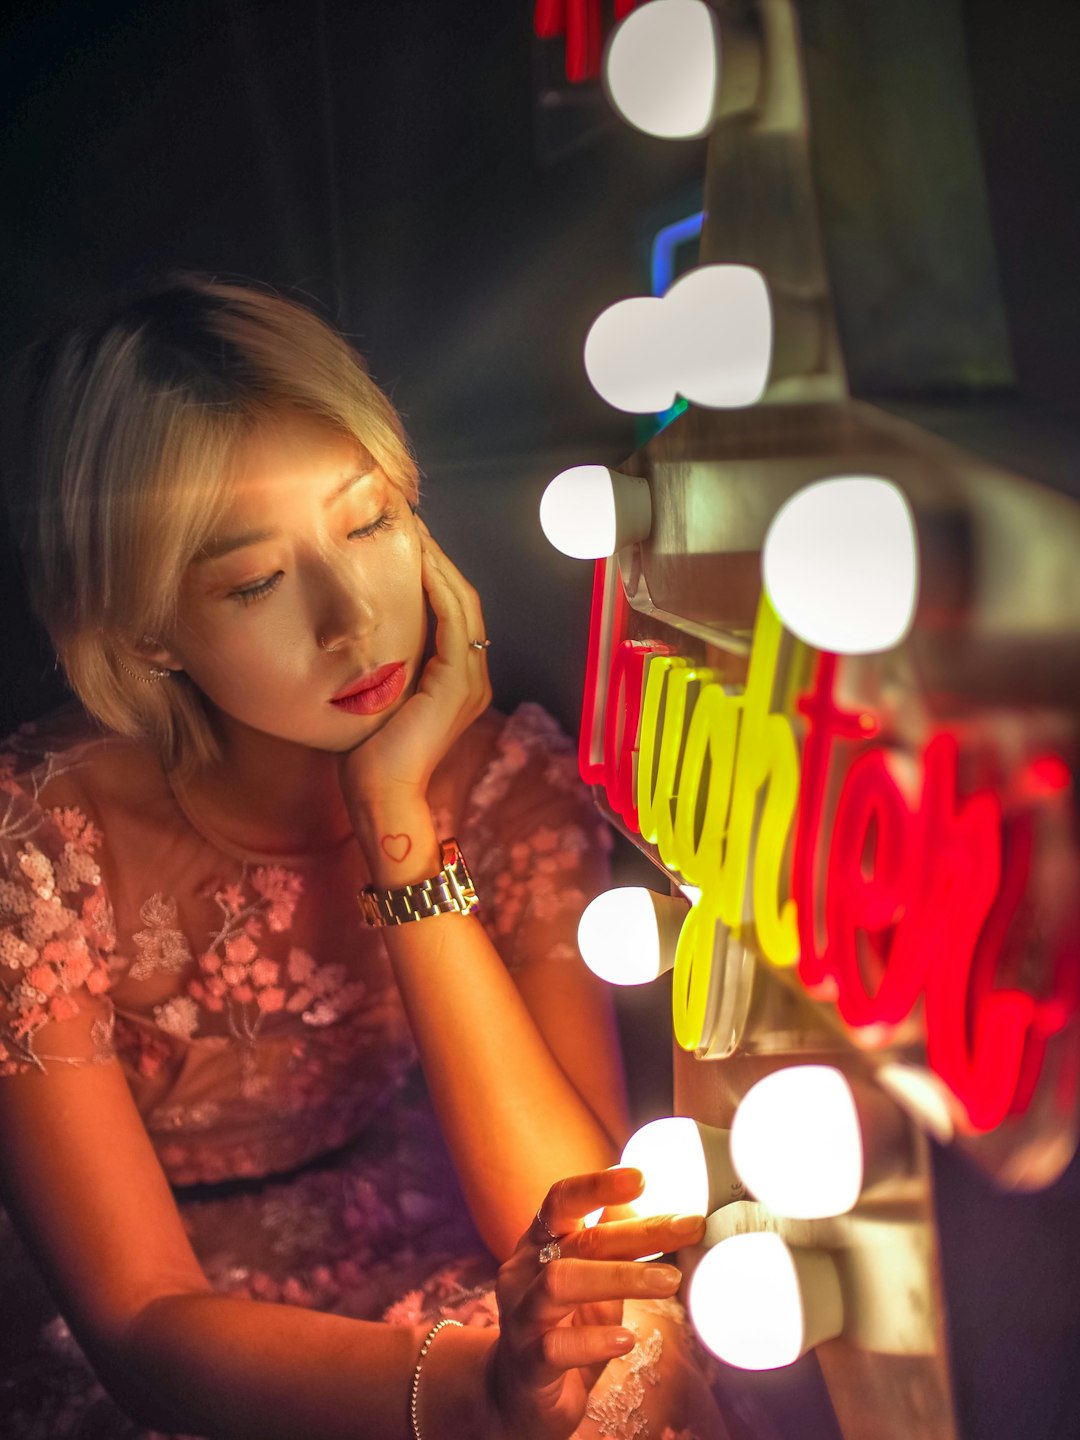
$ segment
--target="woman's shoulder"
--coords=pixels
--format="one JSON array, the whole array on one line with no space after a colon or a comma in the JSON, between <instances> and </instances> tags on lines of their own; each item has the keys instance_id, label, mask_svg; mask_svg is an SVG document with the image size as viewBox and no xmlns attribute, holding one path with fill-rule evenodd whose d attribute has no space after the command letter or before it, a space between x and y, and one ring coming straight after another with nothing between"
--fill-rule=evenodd
<instances>
[{"instance_id":1,"label":"woman's shoulder","mask_svg":"<svg viewBox=\"0 0 1080 1440\"><path fill-rule=\"evenodd\" d=\"M44 769L53 775L83 767L92 757L98 764L109 763L106 758L122 753L128 766L134 757L143 756L149 763L153 753L148 744L119 735L104 728L77 703L71 701L30 722L26 722L0 740L0 753L7 773L29 778Z\"/></svg>"},{"instance_id":2,"label":"woman's shoulder","mask_svg":"<svg viewBox=\"0 0 1080 1440\"><path fill-rule=\"evenodd\" d=\"M553 806L566 810L592 812L591 796L579 777L575 744L552 714L543 706L529 700L507 713L491 708L470 728L467 764L454 766L466 775L461 813L468 824L482 824L496 816L524 818L528 812Z\"/></svg>"},{"instance_id":3,"label":"woman's shoulder","mask_svg":"<svg viewBox=\"0 0 1080 1440\"><path fill-rule=\"evenodd\" d=\"M478 770L470 799L474 806L488 806L503 798L512 785L532 776L542 780L545 785L560 790L576 790L580 787L575 745L552 714L539 703L529 701L519 704L509 715L490 709L482 719L486 720L483 764Z\"/></svg>"},{"instance_id":4,"label":"woman's shoulder","mask_svg":"<svg viewBox=\"0 0 1080 1440\"><path fill-rule=\"evenodd\" d=\"M87 828L100 834L109 816L148 805L167 788L160 764L149 745L108 732L76 705L66 705L32 722L27 723L0 742L0 838L47 839L48 832L58 830L63 838L70 839L70 832Z\"/></svg>"}]
</instances>

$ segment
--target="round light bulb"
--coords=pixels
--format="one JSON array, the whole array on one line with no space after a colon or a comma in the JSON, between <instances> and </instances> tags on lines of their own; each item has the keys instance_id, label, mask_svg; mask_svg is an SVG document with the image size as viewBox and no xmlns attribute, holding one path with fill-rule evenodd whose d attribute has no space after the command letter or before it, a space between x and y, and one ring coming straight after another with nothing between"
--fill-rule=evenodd
<instances>
[{"instance_id":1,"label":"round light bulb","mask_svg":"<svg viewBox=\"0 0 1080 1440\"><path fill-rule=\"evenodd\" d=\"M813 1219L845 1214L856 1205L863 1185L864 1159L862 1129L852 1090L842 1073L829 1066L792 1065L771 1073L749 1089L736 1110L731 1130L731 1151L735 1169L750 1193L776 1214L799 1219Z\"/></svg>"},{"instance_id":2,"label":"round light bulb","mask_svg":"<svg viewBox=\"0 0 1080 1440\"><path fill-rule=\"evenodd\" d=\"M701 266L680 277L665 295L663 303L669 344L675 357L675 386L691 403L710 408L737 408L752 405L760 399L768 383L772 358L773 320L768 285L759 271L747 265L726 264Z\"/></svg>"},{"instance_id":3,"label":"round light bulb","mask_svg":"<svg viewBox=\"0 0 1080 1440\"><path fill-rule=\"evenodd\" d=\"M624 546L648 538L652 521L651 493L647 481L596 465L579 465L562 471L550 481L540 501L540 521L546 537L554 547L572 558L595 559L611 555Z\"/></svg>"},{"instance_id":4,"label":"round light bulb","mask_svg":"<svg viewBox=\"0 0 1080 1440\"><path fill-rule=\"evenodd\" d=\"M786 628L815 649L841 654L870 654L890 649L902 642L911 627L918 596L918 544L913 516L904 495L890 480L871 476L846 476L819 480L796 493L777 511L765 539L762 558L764 589Z\"/></svg>"},{"instance_id":5,"label":"round light bulb","mask_svg":"<svg viewBox=\"0 0 1080 1440\"><path fill-rule=\"evenodd\" d=\"M716 111L720 80L720 29L710 8L699 0L653 0L630 13L618 26L609 44L604 65L605 85L610 102L623 119L636 128L659 138L695 138L708 132Z\"/></svg>"},{"instance_id":6,"label":"round light bulb","mask_svg":"<svg viewBox=\"0 0 1080 1440\"><path fill-rule=\"evenodd\" d=\"M843 1307L835 1265L826 1253L792 1248L773 1232L757 1232L732 1236L709 1249L697 1267L689 1287L688 1307L693 1325L705 1346L727 1364L747 1370L766 1370L790 1365L815 1344L839 1334L843 1323Z\"/></svg>"},{"instance_id":7,"label":"round light bulb","mask_svg":"<svg viewBox=\"0 0 1080 1440\"><path fill-rule=\"evenodd\" d=\"M659 895L645 887L615 887L595 897L582 913L578 928L578 946L587 967L610 984L637 985L650 982L672 967L679 930L689 907L681 899Z\"/></svg>"},{"instance_id":8,"label":"round light bulb","mask_svg":"<svg viewBox=\"0 0 1080 1440\"><path fill-rule=\"evenodd\" d=\"M744 1197L745 1193L732 1165L728 1132L685 1117L666 1117L645 1124L630 1137L623 1151L620 1163L641 1169L645 1183L643 1193L629 1207L642 1215L675 1213L710 1214L721 1206Z\"/></svg>"},{"instance_id":9,"label":"round light bulb","mask_svg":"<svg viewBox=\"0 0 1080 1440\"><path fill-rule=\"evenodd\" d=\"M603 310L590 327L584 345L584 364L590 382L601 398L614 408L631 413L663 412L674 403L676 396L672 378L674 362L664 300L651 296L638 296L621 300Z\"/></svg>"},{"instance_id":10,"label":"round light bulb","mask_svg":"<svg viewBox=\"0 0 1080 1440\"><path fill-rule=\"evenodd\" d=\"M641 1169L646 1180L642 1194L630 1204L639 1215L708 1213L709 1186L706 1159L697 1122L687 1117L668 1117L645 1124L631 1136L622 1152L621 1163Z\"/></svg>"}]
</instances>

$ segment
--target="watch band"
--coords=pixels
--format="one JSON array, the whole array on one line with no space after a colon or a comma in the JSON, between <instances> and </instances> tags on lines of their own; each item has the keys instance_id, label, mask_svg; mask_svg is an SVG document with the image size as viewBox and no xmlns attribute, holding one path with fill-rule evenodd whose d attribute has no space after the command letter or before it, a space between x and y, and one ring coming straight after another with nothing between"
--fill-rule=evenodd
<instances>
[{"instance_id":1,"label":"watch band","mask_svg":"<svg viewBox=\"0 0 1080 1440\"><path fill-rule=\"evenodd\" d=\"M429 879L399 887L380 889L371 886L365 887L358 897L362 912L367 923L377 927L402 924L448 913L472 914L478 907L479 901L469 871L455 839L451 838L441 842L442 871Z\"/></svg>"}]
</instances>

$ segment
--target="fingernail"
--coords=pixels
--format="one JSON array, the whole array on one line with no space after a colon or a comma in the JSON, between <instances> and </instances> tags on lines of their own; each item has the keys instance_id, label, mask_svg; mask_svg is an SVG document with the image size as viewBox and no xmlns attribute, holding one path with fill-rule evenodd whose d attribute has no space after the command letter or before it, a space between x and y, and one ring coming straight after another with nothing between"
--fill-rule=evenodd
<instances>
[{"instance_id":1,"label":"fingernail","mask_svg":"<svg viewBox=\"0 0 1080 1440\"><path fill-rule=\"evenodd\" d=\"M639 1169L632 1167L613 1167L610 1172L616 1180L620 1190L628 1192L635 1192L643 1186L644 1177Z\"/></svg>"},{"instance_id":2,"label":"fingernail","mask_svg":"<svg viewBox=\"0 0 1080 1440\"><path fill-rule=\"evenodd\" d=\"M649 1265L645 1267L644 1279L647 1287L655 1292L670 1293L681 1281L681 1272L674 1267L665 1265Z\"/></svg>"},{"instance_id":3,"label":"fingernail","mask_svg":"<svg viewBox=\"0 0 1080 1440\"><path fill-rule=\"evenodd\" d=\"M689 1214L683 1214L672 1217L669 1227L672 1232L677 1235L688 1235L696 1233L701 1227L704 1222L701 1216Z\"/></svg>"},{"instance_id":4,"label":"fingernail","mask_svg":"<svg viewBox=\"0 0 1080 1440\"><path fill-rule=\"evenodd\" d=\"M626 1329L618 1328L609 1331L607 1338L609 1346L613 1349L625 1351L633 1347L636 1342L636 1338L632 1332Z\"/></svg>"}]
</instances>

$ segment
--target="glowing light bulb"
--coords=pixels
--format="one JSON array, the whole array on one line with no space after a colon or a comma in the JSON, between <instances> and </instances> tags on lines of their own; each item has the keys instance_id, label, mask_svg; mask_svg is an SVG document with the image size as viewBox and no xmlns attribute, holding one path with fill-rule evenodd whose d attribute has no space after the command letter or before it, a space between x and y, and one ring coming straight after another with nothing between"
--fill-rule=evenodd
<instances>
[{"instance_id":1,"label":"glowing light bulb","mask_svg":"<svg viewBox=\"0 0 1080 1440\"><path fill-rule=\"evenodd\" d=\"M638 296L621 300L602 311L590 328L584 345L584 363L589 380L599 395L614 408L631 413L661 412L672 405L676 397L672 379L675 363L664 300L651 296Z\"/></svg>"},{"instance_id":2,"label":"glowing light bulb","mask_svg":"<svg viewBox=\"0 0 1080 1440\"><path fill-rule=\"evenodd\" d=\"M819 480L796 493L777 512L766 535L762 558L764 587L783 624L795 635L817 649L840 654L868 654L887 650L902 642L911 627L918 596L918 543L912 514L903 493L887 479L871 476L846 476Z\"/></svg>"},{"instance_id":3,"label":"glowing light bulb","mask_svg":"<svg viewBox=\"0 0 1080 1440\"><path fill-rule=\"evenodd\" d=\"M633 985L648 983L672 968L680 928L689 908L681 898L664 896L643 887L616 887L597 896L582 913L578 929L578 945L587 966L601 978L612 984Z\"/></svg>"},{"instance_id":4,"label":"glowing light bulb","mask_svg":"<svg viewBox=\"0 0 1080 1440\"><path fill-rule=\"evenodd\" d=\"M777 1235L767 1231L732 1236L711 1248L700 1262L689 1287L688 1307L696 1332L709 1350L730 1365L747 1370L766 1370L790 1365L815 1345L840 1333L843 1325L843 1304L835 1265L827 1253L790 1247Z\"/></svg>"},{"instance_id":5,"label":"glowing light bulb","mask_svg":"<svg viewBox=\"0 0 1080 1440\"><path fill-rule=\"evenodd\" d=\"M714 14L701 0L654 0L628 14L615 31L607 51L604 68L605 87L612 106L630 125L659 138L692 138L706 134L714 119L720 87L720 33Z\"/></svg>"},{"instance_id":6,"label":"glowing light bulb","mask_svg":"<svg viewBox=\"0 0 1080 1440\"><path fill-rule=\"evenodd\" d=\"M750 1088L736 1110L731 1133L731 1151L735 1169L750 1193L778 1215L803 1219L821 1218L846 1213L857 1203L863 1185L864 1165L862 1129L852 1090L844 1076L831 1066L790 1066L773 1072Z\"/></svg>"},{"instance_id":7,"label":"glowing light bulb","mask_svg":"<svg viewBox=\"0 0 1080 1440\"><path fill-rule=\"evenodd\" d=\"M744 1191L731 1162L728 1132L685 1117L666 1117L645 1124L631 1136L623 1150L620 1163L641 1169L645 1182L643 1193L629 1207L641 1215L676 1213L708 1214L725 1204L743 1197Z\"/></svg>"},{"instance_id":8,"label":"glowing light bulb","mask_svg":"<svg viewBox=\"0 0 1080 1440\"><path fill-rule=\"evenodd\" d=\"M596 318L586 338L584 354L586 372L595 389L612 407L632 413L653 413L668 410L679 393L694 404L711 408L741 408L759 401L769 382L773 341L773 318L768 286L760 271L745 265L723 264L699 266L678 279L662 299L650 296L633 297L614 303Z\"/></svg>"},{"instance_id":9,"label":"glowing light bulb","mask_svg":"<svg viewBox=\"0 0 1080 1440\"><path fill-rule=\"evenodd\" d=\"M596 465L580 465L561 471L548 485L540 502L540 519L545 535L553 546L572 558L593 559L609 556L624 546L648 538L652 522L651 495L647 481Z\"/></svg>"},{"instance_id":10,"label":"glowing light bulb","mask_svg":"<svg viewBox=\"0 0 1080 1440\"><path fill-rule=\"evenodd\" d=\"M744 264L702 265L679 278L663 298L668 342L676 358L675 380L678 391L694 404L711 408L737 408L752 405L760 399L768 383L772 357L773 319L768 287L760 271Z\"/></svg>"}]
</instances>

